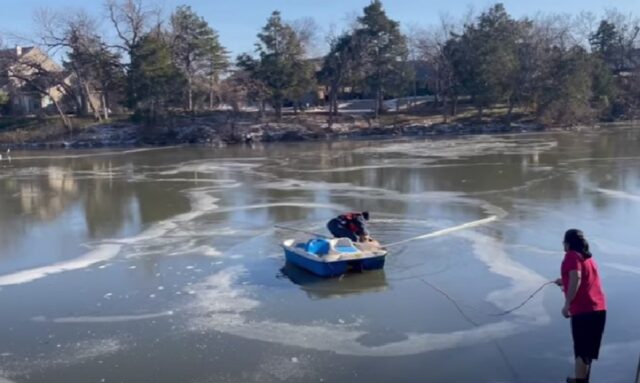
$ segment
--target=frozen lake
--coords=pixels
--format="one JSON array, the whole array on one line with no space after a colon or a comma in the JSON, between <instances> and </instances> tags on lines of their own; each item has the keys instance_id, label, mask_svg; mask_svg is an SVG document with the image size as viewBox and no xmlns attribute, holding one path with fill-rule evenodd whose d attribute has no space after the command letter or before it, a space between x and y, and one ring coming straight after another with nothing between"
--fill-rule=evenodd
<instances>
[{"instance_id":1,"label":"frozen lake","mask_svg":"<svg viewBox=\"0 0 640 383\"><path fill-rule=\"evenodd\" d=\"M527 134L512 136L479 136L454 139L272 144L258 147L140 149L121 151L14 152L0 167L0 382L134 382L138 383L215 382L560 382L573 371L569 322L560 315L563 299L558 287L549 286L519 310L504 316L493 315L518 305L546 281L559 277L563 231L576 226L586 233L601 271L609 306L603 349L592 373L593 381L628 382L633 379L640 351L640 241L640 130L628 127L596 132ZM347 275L341 279L320 280L286 264L279 244L293 234L273 227L278 224L326 233L325 222L341 211L370 210L372 234L385 244L435 231L434 235L393 248L382 271ZM457 307L434 286L456 301Z\"/></svg>"}]
</instances>

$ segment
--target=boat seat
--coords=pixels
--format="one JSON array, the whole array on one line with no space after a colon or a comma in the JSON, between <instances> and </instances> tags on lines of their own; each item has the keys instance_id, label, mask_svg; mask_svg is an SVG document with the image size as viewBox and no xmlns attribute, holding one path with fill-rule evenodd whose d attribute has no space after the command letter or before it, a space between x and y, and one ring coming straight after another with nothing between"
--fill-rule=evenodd
<instances>
[{"instance_id":1,"label":"boat seat","mask_svg":"<svg viewBox=\"0 0 640 383\"><path fill-rule=\"evenodd\" d=\"M352 241L348 238L341 238L336 241L334 245L334 249L338 252L343 253L356 253L360 251L354 246L354 245Z\"/></svg>"}]
</instances>

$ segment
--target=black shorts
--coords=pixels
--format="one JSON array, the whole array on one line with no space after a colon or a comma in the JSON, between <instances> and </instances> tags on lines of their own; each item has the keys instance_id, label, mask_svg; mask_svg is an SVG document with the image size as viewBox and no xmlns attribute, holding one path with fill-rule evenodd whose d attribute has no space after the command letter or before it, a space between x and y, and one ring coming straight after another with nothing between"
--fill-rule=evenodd
<instances>
[{"instance_id":1,"label":"black shorts","mask_svg":"<svg viewBox=\"0 0 640 383\"><path fill-rule=\"evenodd\" d=\"M601 342L606 320L606 311L594 311L575 315L571 317L571 325L574 348L574 354L576 358L581 357L586 364L590 364L591 360L598 359Z\"/></svg>"}]
</instances>

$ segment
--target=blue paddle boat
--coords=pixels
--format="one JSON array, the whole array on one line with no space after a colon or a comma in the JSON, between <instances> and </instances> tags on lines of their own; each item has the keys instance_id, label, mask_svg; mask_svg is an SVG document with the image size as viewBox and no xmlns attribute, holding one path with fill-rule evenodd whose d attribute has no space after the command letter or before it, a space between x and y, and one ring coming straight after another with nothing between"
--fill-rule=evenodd
<instances>
[{"instance_id":1,"label":"blue paddle boat","mask_svg":"<svg viewBox=\"0 0 640 383\"><path fill-rule=\"evenodd\" d=\"M387 253L386 249L367 243L354 243L348 238L336 238L332 239L315 237L307 240L298 241L291 239L284 241L282 245L285 252L285 257L288 262L321 277L333 277L342 275L351 270L365 271L383 268Z\"/></svg>"}]
</instances>

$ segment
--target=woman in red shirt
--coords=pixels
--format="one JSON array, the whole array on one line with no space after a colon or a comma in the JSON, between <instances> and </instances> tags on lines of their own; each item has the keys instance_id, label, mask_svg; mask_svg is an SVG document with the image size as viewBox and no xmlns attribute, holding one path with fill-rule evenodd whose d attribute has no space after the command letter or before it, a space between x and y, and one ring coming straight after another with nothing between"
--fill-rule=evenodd
<instances>
[{"instance_id":1,"label":"woman in red shirt","mask_svg":"<svg viewBox=\"0 0 640 383\"><path fill-rule=\"evenodd\" d=\"M606 320L606 302L596 264L592 257L588 244L582 232L576 229L570 229L565 233L563 245L564 243L565 256L561 266L561 277L555 282L563 288L566 300L561 314L567 318L571 318L571 327L574 346L575 364L575 378L567 378L568 383L588 382L591 364L592 360L597 359Z\"/></svg>"}]
</instances>

